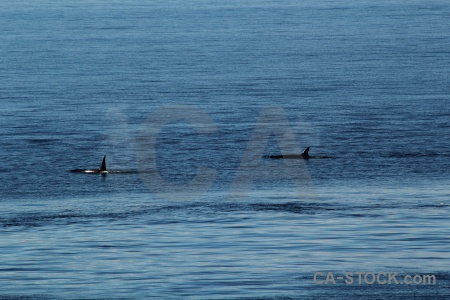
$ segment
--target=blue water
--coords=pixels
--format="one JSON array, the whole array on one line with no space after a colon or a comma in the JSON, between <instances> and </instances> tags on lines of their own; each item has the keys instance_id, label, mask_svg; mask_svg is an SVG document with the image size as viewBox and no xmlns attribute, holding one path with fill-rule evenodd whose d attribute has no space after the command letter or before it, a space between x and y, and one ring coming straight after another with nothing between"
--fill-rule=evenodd
<instances>
[{"instance_id":1,"label":"blue water","mask_svg":"<svg viewBox=\"0 0 450 300\"><path fill-rule=\"evenodd\" d=\"M0 299L218 299L286 299L347 298L384 299L427 298L442 299L450 297L449 249L450 109L450 4L446 1L218 1L214 0L162 1L15 1L5 0L0 3L0 251ZM397 272L401 275L435 274L436 285L316 284L312 278L317 271L342 275L346 272ZM105 154L109 169L135 172L102 176L70 173L70 169L97 168ZM308 145L312 160L265 160L262 155L300 153Z\"/></svg>"}]
</instances>

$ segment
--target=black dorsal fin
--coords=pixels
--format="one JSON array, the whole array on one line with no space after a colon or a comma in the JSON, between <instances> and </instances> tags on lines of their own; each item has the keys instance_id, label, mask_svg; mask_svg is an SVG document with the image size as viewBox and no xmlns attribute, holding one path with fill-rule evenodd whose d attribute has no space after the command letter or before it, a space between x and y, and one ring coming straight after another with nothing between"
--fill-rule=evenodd
<instances>
[{"instance_id":1,"label":"black dorsal fin","mask_svg":"<svg viewBox=\"0 0 450 300\"><path fill-rule=\"evenodd\" d=\"M100 168L99 171L107 171L106 166L106 154L104 157Z\"/></svg>"},{"instance_id":2,"label":"black dorsal fin","mask_svg":"<svg viewBox=\"0 0 450 300\"><path fill-rule=\"evenodd\" d=\"M308 147L303 151L302 156L305 158L309 158L310 156L309 155L309 151L310 147Z\"/></svg>"}]
</instances>

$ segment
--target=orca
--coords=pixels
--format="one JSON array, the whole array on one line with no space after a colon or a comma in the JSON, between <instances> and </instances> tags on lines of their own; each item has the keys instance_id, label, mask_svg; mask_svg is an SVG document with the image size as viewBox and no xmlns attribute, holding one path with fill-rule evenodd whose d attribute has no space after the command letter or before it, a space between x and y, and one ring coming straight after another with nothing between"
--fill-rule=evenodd
<instances>
[{"instance_id":1,"label":"orca","mask_svg":"<svg viewBox=\"0 0 450 300\"><path fill-rule=\"evenodd\" d=\"M264 156L265 158L276 159L309 159L311 156L309 154L310 147L308 147L300 154L296 154L278 155L274 155Z\"/></svg>"},{"instance_id":2,"label":"orca","mask_svg":"<svg viewBox=\"0 0 450 300\"><path fill-rule=\"evenodd\" d=\"M95 174L99 174L103 176L109 174L133 174L144 173L148 173L148 171L144 170L139 170L141 171L135 170L108 170L106 166L106 154L103 158L101 165L98 169L74 169L69 171L73 173Z\"/></svg>"},{"instance_id":3,"label":"orca","mask_svg":"<svg viewBox=\"0 0 450 300\"><path fill-rule=\"evenodd\" d=\"M98 174L105 175L109 173L106 167L106 154L103 158L101 165L99 169L74 169L69 172L76 173L81 173L94 174Z\"/></svg>"}]
</instances>

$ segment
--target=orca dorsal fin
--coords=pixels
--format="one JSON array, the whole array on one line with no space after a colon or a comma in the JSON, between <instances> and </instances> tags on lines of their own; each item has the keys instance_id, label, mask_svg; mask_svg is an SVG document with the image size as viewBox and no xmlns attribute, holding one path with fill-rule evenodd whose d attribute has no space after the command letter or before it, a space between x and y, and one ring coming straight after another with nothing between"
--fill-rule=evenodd
<instances>
[{"instance_id":1,"label":"orca dorsal fin","mask_svg":"<svg viewBox=\"0 0 450 300\"><path fill-rule=\"evenodd\" d=\"M99 171L107 171L106 166L106 155L105 155L102 162L101 167L100 166Z\"/></svg>"},{"instance_id":2,"label":"orca dorsal fin","mask_svg":"<svg viewBox=\"0 0 450 300\"><path fill-rule=\"evenodd\" d=\"M310 156L309 155L309 151L310 147L308 147L303 151L302 156L305 158L309 158Z\"/></svg>"}]
</instances>

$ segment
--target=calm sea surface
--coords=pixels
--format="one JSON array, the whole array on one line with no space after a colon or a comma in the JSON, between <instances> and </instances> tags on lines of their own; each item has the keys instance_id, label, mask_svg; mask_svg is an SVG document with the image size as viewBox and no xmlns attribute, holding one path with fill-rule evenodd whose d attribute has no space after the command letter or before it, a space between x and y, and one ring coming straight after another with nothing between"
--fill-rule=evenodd
<instances>
[{"instance_id":1,"label":"calm sea surface","mask_svg":"<svg viewBox=\"0 0 450 300\"><path fill-rule=\"evenodd\" d=\"M319 299L409 299L450 297L450 75L450 3L446 1L219 1L215 0L123 1L2 1L0 10L0 299ZM71 169L97 169L105 154L109 170L130 172L102 175L70 173ZM309 145L311 160L270 160L262 156L300 153ZM426 275L435 275L436 284L405 284L407 274L418 281ZM359 284L357 272L370 272L360 276L370 282L374 275L386 273L385 281ZM353 284L344 282L346 271L353 273ZM324 283L329 271L338 279ZM396 281L388 282L389 273L397 273Z\"/></svg>"}]
</instances>

